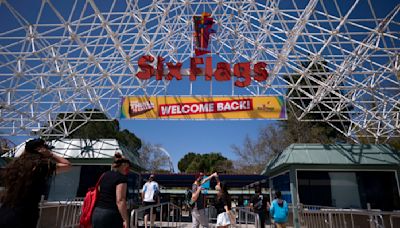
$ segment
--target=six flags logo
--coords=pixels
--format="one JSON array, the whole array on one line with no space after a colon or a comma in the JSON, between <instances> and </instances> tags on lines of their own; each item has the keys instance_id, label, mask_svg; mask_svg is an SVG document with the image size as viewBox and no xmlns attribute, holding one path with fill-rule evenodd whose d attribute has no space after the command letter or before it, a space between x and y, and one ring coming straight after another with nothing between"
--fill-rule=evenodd
<instances>
[{"instance_id":1,"label":"six flags logo","mask_svg":"<svg viewBox=\"0 0 400 228\"><path fill-rule=\"evenodd\" d=\"M213 19L209 13L204 12L201 16L193 16L194 23L195 51L195 57L190 58L190 81L195 81L198 76L205 76L205 81L211 81L213 75L216 81L230 81L232 76L231 65L226 62L218 62L215 71L212 67L212 57L208 56L204 58L199 56L209 53L208 47L211 34L216 32L212 28L214 23ZM136 75L136 77L142 80L147 80L154 76L156 77L156 80L171 80L174 78L177 80L182 80L181 68L183 64L180 62L175 63L171 62L165 63L169 71L166 75L164 72L164 58L160 56L157 57L156 68L153 67L154 57L150 55L146 55L139 58L138 63L140 70ZM263 62L258 62L253 65L253 69L251 69L251 62L240 62L233 65L233 74L237 79L234 83L235 86L240 87L246 87L250 85L252 80L260 82L266 81L269 75L266 68L267 64ZM197 66L201 64L205 65L202 69Z\"/></svg>"},{"instance_id":2,"label":"six flags logo","mask_svg":"<svg viewBox=\"0 0 400 228\"><path fill-rule=\"evenodd\" d=\"M203 55L209 53L208 47L210 39L211 34L216 32L212 27L214 23L213 19L209 13L203 12L201 16L193 16L194 26L194 34L196 47L195 50L195 55L198 56Z\"/></svg>"}]
</instances>

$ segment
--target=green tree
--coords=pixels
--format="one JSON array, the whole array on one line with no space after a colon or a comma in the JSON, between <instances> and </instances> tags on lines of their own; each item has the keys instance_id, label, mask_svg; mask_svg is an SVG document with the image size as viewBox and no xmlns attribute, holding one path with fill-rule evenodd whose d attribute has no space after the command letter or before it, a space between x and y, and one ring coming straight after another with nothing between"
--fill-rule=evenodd
<instances>
[{"instance_id":1,"label":"green tree","mask_svg":"<svg viewBox=\"0 0 400 228\"><path fill-rule=\"evenodd\" d=\"M389 139L387 143L395 149L400 152L400 138L391 138L393 139Z\"/></svg>"},{"instance_id":2,"label":"green tree","mask_svg":"<svg viewBox=\"0 0 400 228\"><path fill-rule=\"evenodd\" d=\"M321 61L313 64L310 68L309 75L305 77L301 77L301 75L293 74L285 77L285 79L293 83L297 83L299 87L288 90L288 97L294 104L290 103L290 112L288 112L288 119L284 121L280 121L279 126L284 130L284 138L291 143L333 143L339 140L349 142L349 140L341 133L334 128L338 128L345 132L350 124L350 117L348 113L353 107L347 106L341 111L345 117L337 114L329 117L333 119L339 119L342 121L331 123L334 127L333 127L324 120L328 117L328 113L331 112L331 108L335 108L335 106L340 100L339 96L331 93L329 93L320 101L324 101L325 105L318 103L303 117L303 121L297 120L296 116L300 116L303 111L298 107L307 107L313 99L307 94L316 95L320 85L309 78L313 78L322 82L326 81L330 72L325 61ZM307 68L311 61L302 62L303 67ZM312 120L309 122L306 120Z\"/></svg>"},{"instance_id":3,"label":"green tree","mask_svg":"<svg viewBox=\"0 0 400 228\"><path fill-rule=\"evenodd\" d=\"M299 87L288 91L288 95L294 104L289 104L291 108L287 115L287 119L260 129L258 135L257 139L253 140L246 136L242 146L232 145L233 152L240 158L235 163L235 170L239 170L243 173L260 173L264 168L270 158L274 155L281 152L288 146L293 143L334 143L339 140L342 141L349 141L346 137L326 122L323 121L330 109L322 104L316 104L304 118L304 120L313 120L313 122L309 121L300 121L295 117L300 115L303 111L298 107L307 107L312 100L307 94L316 94L319 86L316 82L309 79L311 77L323 81L327 78L330 73L327 67L327 63L322 61L314 64L310 67L309 76L301 78L301 76L296 74L287 76L284 78L294 84L298 83ZM341 122L332 124L337 128L344 130L351 122L339 116L334 116L335 120L342 118ZM332 94L328 94L325 98L333 105L339 101L339 96ZM349 119L348 112L352 108L347 106L344 110L345 115ZM310 62L304 62L302 67L308 67Z\"/></svg>"},{"instance_id":4,"label":"green tree","mask_svg":"<svg viewBox=\"0 0 400 228\"><path fill-rule=\"evenodd\" d=\"M133 151L137 151L142 147L142 143L140 139L133 133L125 129L125 130L117 132L116 133L116 138L118 141L119 142L126 146L127 148Z\"/></svg>"},{"instance_id":5,"label":"green tree","mask_svg":"<svg viewBox=\"0 0 400 228\"><path fill-rule=\"evenodd\" d=\"M204 160L202 156L200 155L201 156L196 156L188 166L188 168L183 172L189 173L206 172L207 172L206 170L207 168Z\"/></svg>"},{"instance_id":6,"label":"green tree","mask_svg":"<svg viewBox=\"0 0 400 228\"><path fill-rule=\"evenodd\" d=\"M123 144L128 150L137 152L141 146L141 140L133 133L126 130L120 131L120 128L118 120L111 120L103 113L96 109L86 110L85 112L79 113L74 115L73 113L60 113L51 125L50 123L49 126L55 126L51 133L54 132L54 133L63 132L63 128L70 129L74 129L80 126L77 130L73 131L70 135L66 136L66 138L81 138L94 140L101 139L117 139L119 143ZM57 139L57 137L48 137L49 140ZM90 119L89 122L85 120Z\"/></svg>"},{"instance_id":7,"label":"green tree","mask_svg":"<svg viewBox=\"0 0 400 228\"><path fill-rule=\"evenodd\" d=\"M373 144L377 143L386 144L390 145L393 149L396 149L399 153L400 151L400 138L396 137L390 138L389 139L385 138L379 138L377 139L367 131L362 131L363 137L358 137L358 140L363 144Z\"/></svg>"},{"instance_id":8,"label":"green tree","mask_svg":"<svg viewBox=\"0 0 400 228\"><path fill-rule=\"evenodd\" d=\"M341 135L333 128L329 125L325 123L323 124L312 122L305 122L297 120L293 114L289 113L288 112L288 116L287 120L280 121L279 126L282 131L282 139L289 145L293 143L321 143L325 144L334 143L338 140L343 141L347 140Z\"/></svg>"},{"instance_id":9,"label":"green tree","mask_svg":"<svg viewBox=\"0 0 400 228\"><path fill-rule=\"evenodd\" d=\"M204 172L209 173L217 171L217 172L232 173L233 171L233 162L229 160L220 153L197 154L197 153L190 152L184 156L178 163L178 168L180 172L187 173Z\"/></svg>"},{"instance_id":10,"label":"green tree","mask_svg":"<svg viewBox=\"0 0 400 228\"><path fill-rule=\"evenodd\" d=\"M198 154L192 152L188 152L178 163L178 168L180 172L186 172L187 169L192 162L196 157L202 157L200 156L202 155Z\"/></svg>"}]
</instances>

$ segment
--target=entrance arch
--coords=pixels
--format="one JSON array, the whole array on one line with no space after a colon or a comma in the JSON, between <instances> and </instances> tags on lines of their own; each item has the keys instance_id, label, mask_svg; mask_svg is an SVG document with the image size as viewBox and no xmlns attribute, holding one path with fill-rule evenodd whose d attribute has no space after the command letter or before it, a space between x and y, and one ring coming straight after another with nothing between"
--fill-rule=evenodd
<instances>
[{"instance_id":1,"label":"entrance arch","mask_svg":"<svg viewBox=\"0 0 400 228\"><path fill-rule=\"evenodd\" d=\"M105 3L96 0L58 2L49 0L33 2L23 5L4 0L0 4L0 19L5 22L0 27L0 136L39 134L43 135L66 136L90 120L93 109L106 113L111 118L119 118L121 96L142 95L153 96L176 95L247 95L251 96L278 95L285 97L290 111L301 121L321 121L329 124L348 137L372 137L382 139L400 136L400 110L399 72L400 68L399 5L394 1L383 4L379 1L325 1L312 0L302 3L283 1L171 1L165 2L135 1L127 4L125 0L116 0ZM209 13L218 29L211 36L208 48L214 60L213 69L218 61L231 64L248 61L252 66L258 62L266 62L269 78L261 82L253 79L248 86L239 89L233 85L235 79L221 83L214 80L206 81L201 77L196 81L189 81L190 58L196 55L194 16L201 16L204 12ZM182 62L182 81L157 80L154 76L147 80L141 80L135 76L139 70L137 62L143 55L160 56L173 63ZM80 120L80 124L72 128L62 128L64 123ZM61 118L58 113L69 113Z\"/></svg>"}]
</instances>

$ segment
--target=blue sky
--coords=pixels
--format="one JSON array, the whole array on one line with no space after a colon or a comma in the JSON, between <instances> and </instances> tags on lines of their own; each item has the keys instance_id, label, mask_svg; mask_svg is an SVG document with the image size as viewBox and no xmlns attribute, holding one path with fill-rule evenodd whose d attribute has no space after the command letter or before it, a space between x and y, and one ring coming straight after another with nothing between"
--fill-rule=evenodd
<instances>
[{"instance_id":1,"label":"blue sky","mask_svg":"<svg viewBox=\"0 0 400 228\"><path fill-rule=\"evenodd\" d=\"M174 165L175 172L178 172L177 163L186 153L193 152L203 154L213 152L219 152L228 159L235 160L239 158L232 152L231 145L237 145L241 146L246 135L254 139L257 137L259 129L275 122L271 120L219 120L207 121L203 120L199 121L181 120L120 120L120 129L126 129L133 133L142 140L154 144L160 144L171 155L171 159ZM21 137L10 137L11 140L18 145L30 137L19 136Z\"/></svg>"},{"instance_id":2,"label":"blue sky","mask_svg":"<svg viewBox=\"0 0 400 228\"><path fill-rule=\"evenodd\" d=\"M258 132L260 128L272 123L274 121L266 120L241 120L209 121L155 120L121 120L120 123L121 128L127 129L132 132L144 141L154 144L160 143L171 155L174 166L175 172L178 172L177 165L178 161L188 152L202 153L219 152L224 156L233 160L237 159L236 155L232 152L231 145L241 145L246 135L248 135L253 138L257 137Z\"/></svg>"}]
</instances>

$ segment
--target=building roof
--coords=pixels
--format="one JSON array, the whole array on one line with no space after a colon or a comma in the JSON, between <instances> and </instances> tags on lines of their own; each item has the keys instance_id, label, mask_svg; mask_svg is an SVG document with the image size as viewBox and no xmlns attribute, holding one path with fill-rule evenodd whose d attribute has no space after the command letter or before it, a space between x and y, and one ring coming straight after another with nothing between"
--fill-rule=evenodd
<instances>
[{"instance_id":1,"label":"building roof","mask_svg":"<svg viewBox=\"0 0 400 228\"><path fill-rule=\"evenodd\" d=\"M52 151L62 157L70 159L87 159L91 160L95 159L109 159L114 157L115 153L121 153L131 161L134 166L141 167L139 159L139 155L137 151L133 151L129 150L124 146L119 143L116 139L99 139L95 140L85 139L61 139L57 140L53 140L48 143L55 147ZM25 147L25 143L22 143L15 148L15 152L11 153L5 154L6 157L19 157L23 152Z\"/></svg>"},{"instance_id":2,"label":"building roof","mask_svg":"<svg viewBox=\"0 0 400 228\"><path fill-rule=\"evenodd\" d=\"M305 165L344 165L349 166L372 165L400 165L400 157L398 152L387 145L359 144L292 144L281 153L277 155L268 162L265 169L262 173L264 174L268 174L275 170L283 167L286 165L298 164Z\"/></svg>"}]
</instances>

